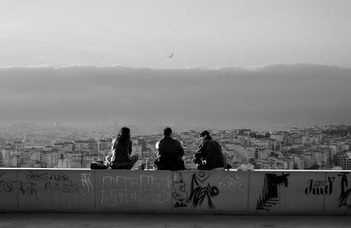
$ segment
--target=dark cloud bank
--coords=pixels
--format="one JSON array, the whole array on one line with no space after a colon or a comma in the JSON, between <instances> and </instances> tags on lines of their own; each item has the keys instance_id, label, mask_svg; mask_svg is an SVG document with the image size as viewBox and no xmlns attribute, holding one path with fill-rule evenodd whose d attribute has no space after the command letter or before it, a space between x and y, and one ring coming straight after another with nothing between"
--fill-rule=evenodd
<instances>
[{"instance_id":1,"label":"dark cloud bank","mask_svg":"<svg viewBox=\"0 0 351 228\"><path fill-rule=\"evenodd\" d=\"M335 124L339 123L350 124L351 112L351 69L347 69L338 67L303 64L295 64L289 65L277 64L268 66L255 68L187 69L159 69L116 67L98 67L80 66L56 68L47 67L43 68L6 68L0 69L0 101L1 113L0 122L33 121L94 122L113 122L148 125L185 125L219 128L258 127L276 127L281 125L298 124Z\"/></svg>"}]
</instances>

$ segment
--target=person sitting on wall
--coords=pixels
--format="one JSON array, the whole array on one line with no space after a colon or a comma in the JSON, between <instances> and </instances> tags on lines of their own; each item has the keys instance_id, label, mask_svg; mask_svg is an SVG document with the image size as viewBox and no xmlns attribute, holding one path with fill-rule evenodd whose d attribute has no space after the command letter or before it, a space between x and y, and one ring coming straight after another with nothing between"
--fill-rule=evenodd
<instances>
[{"instance_id":1,"label":"person sitting on wall","mask_svg":"<svg viewBox=\"0 0 351 228\"><path fill-rule=\"evenodd\" d=\"M203 131L200 135L201 144L199 146L197 151L194 155L193 157L193 161L199 170L210 170L214 169L219 170L225 170L226 166L226 163L223 156L222 149L220 145L217 141L213 140L208 131Z\"/></svg>"},{"instance_id":2,"label":"person sitting on wall","mask_svg":"<svg viewBox=\"0 0 351 228\"><path fill-rule=\"evenodd\" d=\"M184 150L180 142L179 141L172 138L172 129L168 127L164 129L164 136L161 140L156 143L157 155L157 156L154 162L156 169L161 170L185 170L184 161L182 158L184 155Z\"/></svg>"},{"instance_id":3,"label":"person sitting on wall","mask_svg":"<svg viewBox=\"0 0 351 228\"><path fill-rule=\"evenodd\" d=\"M109 166L113 169L131 169L134 165L138 159L138 155L131 155L132 151L132 142L130 139L130 129L126 127L122 127L117 137L117 138L112 141L111 154L112 155L110 159Z\"/></svg>"},{"instance_id":4,"label":"person sitting on wall","mask_svg":"<svg viewBox=\"0 0 351 228\"><path fill-rule=\"evenodd\" d=\"M132 149L132 143L130 139L130 129L125 127L121 128L119 133L116 138L112 141L111 154L106 156L104 161L95 161L91 163L91 169L131 169L134 165L138 159L138 155L132 155L131 157Z\"/></svg>"}]
</instances>

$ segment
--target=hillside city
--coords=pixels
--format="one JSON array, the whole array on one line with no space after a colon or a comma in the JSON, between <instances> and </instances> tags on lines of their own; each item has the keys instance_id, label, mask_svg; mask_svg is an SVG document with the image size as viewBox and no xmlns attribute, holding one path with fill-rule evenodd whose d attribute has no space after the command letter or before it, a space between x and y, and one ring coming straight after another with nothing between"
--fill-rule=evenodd
<instances>
[{"instance_id":1,"label":"hillside city","mask_svg":"<svg viewBox=\"0 0 351 228\"><path fill-rule=\"evenodd\" d=\"M294 127L286 130L260 132L250 129L214 130L210 130L212 137L220 143L227 162L235 169L242 164L251 163L257 169L320 169L324 170L335 169L351 170L351 126L343 125L328 125L321 127L316 126L301 128ZM92 161L97 160L103 160L110 152L112 141L121 126L114 126L76 127L55 122L57 123L45 125L22 123L18 123L0 127L0 167L23 167L46 168L89 168ZM153 169L153 162L156 156L155 143L163 137L162 127L157 134L138 133L132 129L133 154L138 154L139 158L133 169L139 169L142 163L146 164L149 169ZM192 158L200 143L198 130L187 130L173 133L173 137L181 142L185 151L184 160L187 169L195 169Z\"/></svg>"}]
</instances>

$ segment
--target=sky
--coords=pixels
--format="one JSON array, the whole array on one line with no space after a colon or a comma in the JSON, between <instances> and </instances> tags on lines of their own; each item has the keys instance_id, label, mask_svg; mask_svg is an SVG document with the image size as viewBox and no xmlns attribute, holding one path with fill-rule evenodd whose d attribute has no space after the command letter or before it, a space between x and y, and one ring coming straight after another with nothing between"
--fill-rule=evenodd
<instances>
[{"instance_id":1,"label":"sky","mask_svg":"<svg viewBox=\"0 0 351 228\"><path fill-rule=\"evenodd\" d=\"M0 67L17 66L56 66L79 65L108 66L115 65L133 67L172 68L206 67L211 68L234 66L253 66L278 63L303 63L351 67L351 1L347 0L193 0L64 0L57 1L48 0L0 0ZM166 58L174 52L173 58Z\"/></svg>"},{"instance_id":2,"label":"sky","mask_svg":"<svg viewBox=\"0 0 351 228\"><path fill-rule=\"evenodd\" d=\"M214 128L230 128L241 127L266 128L291 124L350 124L351 108L351 81L351 0L137 0L0 0L0 123L23 121L95 122L110 121L125 124L169 125L174 126L186 125Z\"/></svg>"}]
</instances>

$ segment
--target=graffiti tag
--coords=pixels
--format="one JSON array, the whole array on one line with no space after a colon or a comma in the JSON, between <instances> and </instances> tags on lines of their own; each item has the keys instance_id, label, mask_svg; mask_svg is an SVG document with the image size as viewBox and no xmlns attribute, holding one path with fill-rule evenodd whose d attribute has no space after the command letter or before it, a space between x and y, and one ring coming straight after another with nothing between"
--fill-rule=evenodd
<instances>
[{"instance_id":1,"label":"graffiti tag","mask_svg":"<svg viewBox=\"0 0 351 228\"><path fill-rule=\"evenodd\" d=\"M211 198L218 195L219 191L217 187L215 186L211 186L210 183L206 182L206 181L209 176L209 172L207 173L203 171L194 174L193 175L191 183L191 191L189 199L193 204L195 206L201 205L205 199L207 199L209 208L214 208Z\"/></svg>"},{"instance_id":2,"label":"graffiti tag","mask_svg":"<svg viewBox=\"0 0 351 228\"><path fill-rule=\"evenodd\" d=\"M174 207L187 207L187 206L189 203L188 194L185 189L186 185L183 181L182 175L183 174L179 173L179 177L173 182L173 189L172 196L175 201Z\"/></svg>"},{"instance_id":3,"label":"graffiti tag","mask_svg":"<svg viewBox=\"0 0 351 228\"><path fill-rule=\"evenodd\" d=\"M309 179L307 182L307 186L305 189L305 193L308 195L312 194L315 195L331 195L333 191L333 183L335 179L335 177L328 177L328 179L327 181L323 180L317 180Z\"/></svg>"},{"instance_id":4,"label":"graffiti tag","mask_svg":"<svg viewBox=\"0 0 351 228\"><path fill-rule=\"evenodd\" d=\"M101 202L102 206L108 206L112 207L119 204L131 202L164 203L169 201L170 196L170 192L167 187L167 180L162 178L154 178L153 176L141 175L140 178L128 178L120 176L112 177L111 176L103 177L102 190L102 200Z\"/></svg>"},{"instance_id":5,"label":"graffiti tag","mask_svg":"<svg viewBox=\"0 0 351 228\"><path fill-rule=\"evenodd\" d=\"M227 176L222 180L219 183L219 187L222 191L222 189L226 191L237 191L235 190L241 191L245 191L244 186L245 180L238 177L240 176L236 175L235 175L233 179L231 176Z\"/></svg>"}]
</instances>

